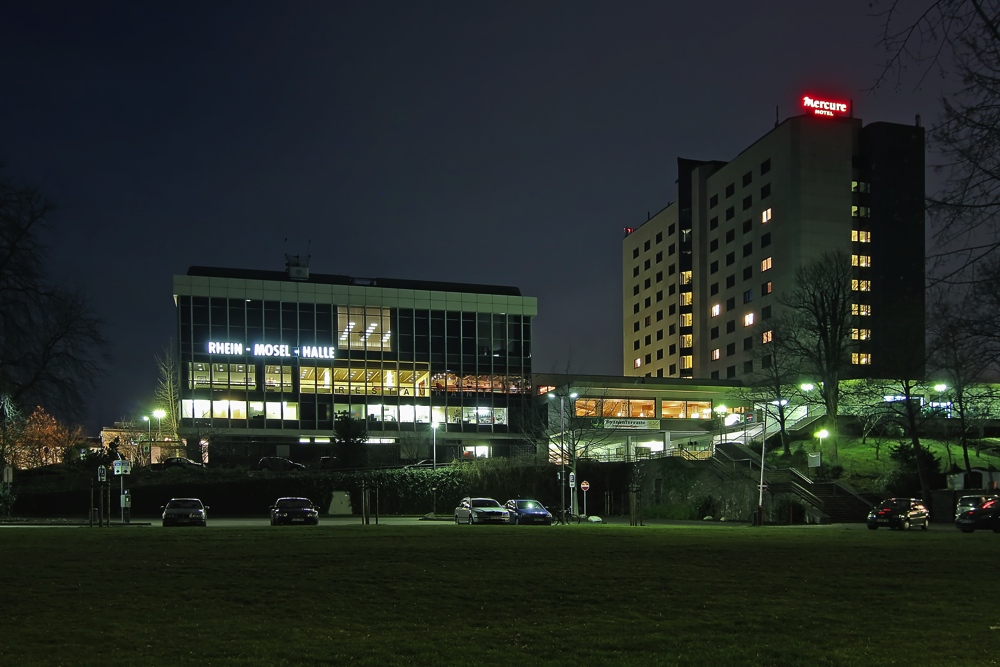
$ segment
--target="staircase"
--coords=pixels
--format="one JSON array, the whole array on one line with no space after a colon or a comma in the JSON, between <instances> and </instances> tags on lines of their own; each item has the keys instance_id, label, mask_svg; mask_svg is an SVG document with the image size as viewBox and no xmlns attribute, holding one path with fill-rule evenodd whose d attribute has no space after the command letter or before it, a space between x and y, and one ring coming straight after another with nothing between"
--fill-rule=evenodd
<instances>
[{"instance_id":1,"label":"staircase","mask_svg":"<svg viewBox=\"0 0 1000 667\"><path fill-rule=\"evenodd\" d=\"M814 482L811 486L811 492L822 501L823 523L855 523L865 521L872 506L871 502L839 482L834 481L830 482Z\"/></svg>"}]
</instances>

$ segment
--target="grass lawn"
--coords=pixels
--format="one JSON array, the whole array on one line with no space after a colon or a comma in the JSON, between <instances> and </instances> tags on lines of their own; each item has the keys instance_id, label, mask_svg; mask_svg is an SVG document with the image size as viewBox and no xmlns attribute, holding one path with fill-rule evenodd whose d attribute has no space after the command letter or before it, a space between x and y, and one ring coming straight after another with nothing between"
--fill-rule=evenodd
<instances>
[{"instance_id":1,"label":"grass lawn","mask_svg":"<svg viewBox=\"0 0 1000 667\"><path fill-rule=\"evenodd\" d=\"M698 524L687 526L592 525L544 528L437 526L321 526L317 528L0 528L0 573L4 613L0 658L2 665L543 665L993 665L1000 659L1000 624L990 598L999 573L1000 536L986 531L964 536L949 525L905 533L840 526L759 528Z\"/></svg>"}]
</instances>

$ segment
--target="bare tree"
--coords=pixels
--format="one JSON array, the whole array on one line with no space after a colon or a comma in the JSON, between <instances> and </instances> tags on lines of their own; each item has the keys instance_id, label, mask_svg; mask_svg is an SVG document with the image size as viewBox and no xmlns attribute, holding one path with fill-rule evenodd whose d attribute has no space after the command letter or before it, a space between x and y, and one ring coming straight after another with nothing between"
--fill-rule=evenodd
<instances>
[{"instance_id":1,"label":"bare tree","mask_svg":"<svg viewBox=\"0 0 1000 667\"><path fill-rule=\"evenodd\" d=\"M824 405L836 452L837 418L840 396L840 382L850 361L852 310L852 270L850 257L842 252L827 252L815 260L800 267L796 272L794 289L782 296L780 302L785 309L780 320L779 335L775 337L774 344L781 354L795 360L802 372L813 376L818 382L818 389Z\"/></svg>"},{"instance_id":2,"label":"bare tree","mask_svg":"<svg viewBox=\"0 0 1000 667\"><path fill-rule=\"evenodd\" d=\"M0 174L0 395L6 399L0 401L0 418L6 421L8 408L43 405L50 411L68 417L79 415L86 397L103 371L106 343L100 330L101 323L88 306L80 293L54 284L44 272L45 247L41 239L53 206L39 191L16 183Z\"/></svg>"},{"instance_id":3,"label":"bare tree","mask_svg":"<svg viewBox=\"0 0 1000 667\"><path fill-rule=\"evenodd\" d=\"M916 84L920 85L932 72L950 81L955 89L941 99L941 117L929 133L930 144L944 157L937 169L945 178L943 185L929 200L928 212L936 229L937 242L944 250L933 257L939 281L958 282L977 279L968 272L984 259L994 257L1000 243L1000 76L1000 2L996 0L925 0L916 3L886 0L876 3L883 26L882 43L889 56L875 86L901 85L910 66L917 69Z\"/></svg>"},{"instance_id":4,"label":"bare tree","mask_svg":"<svg viewBox=\"0 0 1000 667\"><path fill-rule=\"evenodd\" d=\"M174 441L178 440L177 433L179 421L180 399L180 379L178 373L178 362L175 348L172 342L155 358L158 367L159 377L154 396L157 409L163 410L167 415L158 421L157 426L159 439L165 436Z\"/></svg>"}]
</instances>

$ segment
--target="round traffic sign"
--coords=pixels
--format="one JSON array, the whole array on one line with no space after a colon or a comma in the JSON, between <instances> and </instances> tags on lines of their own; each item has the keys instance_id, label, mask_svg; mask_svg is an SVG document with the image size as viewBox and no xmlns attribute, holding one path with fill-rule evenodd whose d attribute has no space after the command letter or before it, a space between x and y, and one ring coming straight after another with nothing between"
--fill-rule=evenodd
<instances>
[{"instance_id":1,"label":"round traffic sign","mask_svg":"<svg viewBox=\"0 0 1000 667\"><path fill-rule=\"evenodd\" d=\"M590 486L588 481L582 481L580 485L580 487L584 492L588 491Z\"/></svg>"}]
</instances>

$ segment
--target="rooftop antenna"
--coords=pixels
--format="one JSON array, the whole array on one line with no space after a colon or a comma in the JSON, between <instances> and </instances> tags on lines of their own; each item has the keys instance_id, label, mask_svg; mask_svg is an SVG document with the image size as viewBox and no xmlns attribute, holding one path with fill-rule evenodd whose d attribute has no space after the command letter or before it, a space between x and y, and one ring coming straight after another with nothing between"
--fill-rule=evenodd
<instances>
[{"instance_id":1,"label":"rooftop antenna","mask_svg":"<svg viewBox=\"0 0 1000 667\"><path fill-rule=\"evenodd\" d=\"M779 124L779 107L777 104L775 107L775 126L776 128Z\"/></svg>"},{"instance_id":2,"label":"rooftop antenna","mask_svg":"<svg viewBox=\"0 0 1000 667\"><path fill-rule=\"evenodd\" d=\"M285 255L286 268L290 279L297 281L307 281L309 278L309 265L310 255L291 255L286 252ZM287 242L287 236L285 240Z\"/></svg>"}]
</instances>

